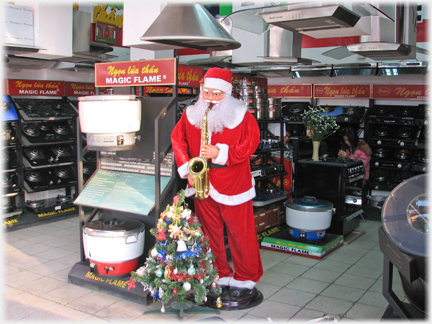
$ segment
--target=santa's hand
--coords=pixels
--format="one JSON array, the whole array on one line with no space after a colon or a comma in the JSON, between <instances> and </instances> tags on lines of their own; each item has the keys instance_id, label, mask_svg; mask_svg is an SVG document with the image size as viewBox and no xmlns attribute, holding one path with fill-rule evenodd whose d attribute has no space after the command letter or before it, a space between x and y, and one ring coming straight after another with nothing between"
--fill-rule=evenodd
<instances>
[{"instance_id":1,"label":"santa's hand","mask_svg":"<svg viewBox=\"0 0 432 324\"><path fill-rule=\"evenodd\" d=\"M206 144L202 146L201 151L201 156L205 158L212 159L218 158L217 157L219 153L219 149L215 146Z\"/></svg>"}]
</instances>

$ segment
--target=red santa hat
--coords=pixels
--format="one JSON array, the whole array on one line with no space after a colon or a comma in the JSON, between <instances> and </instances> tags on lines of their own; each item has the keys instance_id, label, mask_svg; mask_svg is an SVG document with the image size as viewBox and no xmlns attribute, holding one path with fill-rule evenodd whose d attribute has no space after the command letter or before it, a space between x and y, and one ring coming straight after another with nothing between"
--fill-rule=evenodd
<instances>
[{"instance_id":1,"label":"red santa hat","mask_svg":"<svg viewBox=\"0 0 432 324\"><path fill-rule=\"evenodd\" d=\"M203 87L217 89L222 91L230 95L232 91L232 85L231 81L232 77L232 72L229 70L217 68L210 68L206 73L204 77L204 83Z\"/></svg>"}]
</instances>

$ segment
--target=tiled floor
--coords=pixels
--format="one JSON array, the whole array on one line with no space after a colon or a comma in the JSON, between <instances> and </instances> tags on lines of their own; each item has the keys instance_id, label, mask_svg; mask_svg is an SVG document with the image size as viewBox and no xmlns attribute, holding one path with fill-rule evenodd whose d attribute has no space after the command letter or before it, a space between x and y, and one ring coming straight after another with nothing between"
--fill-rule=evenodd
<instances>
[{"instance_id":1,"label":"tiled floor","mask_svg":"<svg viewBox=\"0 0 432 324\"><path fill-rule=\"evenodd\" d=\"M343 245L320 260L262 249L261 254L265 272L257 287L264 294L264 301L257 307L239 311L222 311L218 314L184 314L184 321L200 321L207 320L232 322L236 321L283 322L292 320L304 322L321 317L326 314L341 321L356 320L379 321L387 308L388 304L381 292L382 280L383 256L379 249L377 228L382 224L377 221L367 220L361 222L357 230L366 232L348 245ZM66 320L79 322L86 321L140 321L147 322L180 320L178 314L159 313L143 315L146 310L160 309L162 303L156 302L146 306L68 283L68 274L72 266L80 260L78 216L68 219L9 232L3 234L4 248L4 304L2 308L6 321ZM399 276L395 271L393 286L395 292L401 300L405 300Z\"/></svg>"}]
</instances>

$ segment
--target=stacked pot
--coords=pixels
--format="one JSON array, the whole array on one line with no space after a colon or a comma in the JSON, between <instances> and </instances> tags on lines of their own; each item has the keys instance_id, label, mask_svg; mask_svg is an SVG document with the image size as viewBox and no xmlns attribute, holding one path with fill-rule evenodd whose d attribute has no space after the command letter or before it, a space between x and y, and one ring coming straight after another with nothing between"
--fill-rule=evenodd
<instances>
[{"instance_id":1,"label":"stacked pot","mask_svg":"<svg viewBox=\"0 0 432 324\"><path fill-rule=\"evenodd\" d=\"M255 116L257 120L279 120L281 117L281 109L282 103L281 98L268 98L263 87L258 85L253 85L251 81L243 79L240 83L236 90L238 94L238 98L246 103L248 110Z\"/></svg>"}]
</instances>

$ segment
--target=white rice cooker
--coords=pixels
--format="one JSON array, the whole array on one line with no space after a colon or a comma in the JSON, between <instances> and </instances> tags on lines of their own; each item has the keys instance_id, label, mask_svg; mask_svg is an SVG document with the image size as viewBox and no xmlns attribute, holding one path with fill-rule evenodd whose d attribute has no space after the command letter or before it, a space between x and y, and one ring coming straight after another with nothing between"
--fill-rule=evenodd
<instances>
[{"instance_id":1,"label":"white rice cooker","mask_svg":"<svg viewBox=\"0 0 432 324\"><path fill-rule=\"evenodd\" d=\"M143 223L135 219L119 220L115 218L107 220L95 220L87 223L83 228L83 242L85 255L90 261L91 270L99 274L108 275L119 275L126 274L138 268L138 259L143 254L145 237L145 227Z\"/></svg>"},{"instance_id":2,"label":"white rice cooker","mask_svg":"<svg viewBox=\"0 0 432 324\"><path fill-rule=\"evenodd\" d=\"M333 212L333 204L329 201L318 199L312 196L306 196L303 198L296 198L285 201L286 211L286 222L289 227L289 234L296 239L308 241L324 239L327 230L330 226Z\"/></svg>"}]
</instances>

